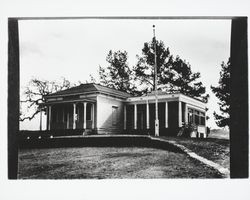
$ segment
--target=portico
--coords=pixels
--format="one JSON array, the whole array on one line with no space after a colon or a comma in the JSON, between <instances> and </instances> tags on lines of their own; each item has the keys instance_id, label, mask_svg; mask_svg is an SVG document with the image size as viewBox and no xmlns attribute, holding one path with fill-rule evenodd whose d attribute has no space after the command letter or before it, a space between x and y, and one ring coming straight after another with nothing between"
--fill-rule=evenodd
<instances>
[{"instance_id":1,"label":"portico","mask_svg":"<svg viewBox=\"0 0 250 200\"><path fill-rule=\"evenodd\" d=\"M92 83L88 84L82 84L78 86L44 96L45 102L40 105L40 109L46 110L47 122L47 130L53 132L53 130L79 130L85 132L92 133L110 133L122 131L121 126L123 126L123 123L121 115L123 111L124 100L125 100L132 95L126 94L128 93L118 91L107 87Z\"/></svg>"},{"instance_id":2,"label":"portico","mask_svg":"<svg viewBox=\"0 0 250 200\"><path fill-rule=\"evenodd\" d=\"M183 124L194 123L197 125L205 127L205 105L203 102L179 93L175 94L168 94L161 92L158 96L158 104L159 110L158 114L160 134L163 135L167 135L178 132L179 128L183 126ZM154 127L155 115L155 98L153 93L147 95L139 97L129 97L125 103L124 110L124 130L136 132L145 132L153 134L155 126ZM190 117L194 111L198 114L198 119L196 116L196 121Z\"/></svg>"},{"instance_id":3,"label":"portico","mask_svg":"<svg viewBox=\"0 0 250 200\"><path fill-rule=\"evenodd\" d=\"M95 107L96 103L95 102L87 101L82 101L80 102L67 102L65 103L63 102L51 104L46 105L47 113L47 130L62 129L95 129L95 119L94 115L95 111Z\"/></svg>"}]
</instances>

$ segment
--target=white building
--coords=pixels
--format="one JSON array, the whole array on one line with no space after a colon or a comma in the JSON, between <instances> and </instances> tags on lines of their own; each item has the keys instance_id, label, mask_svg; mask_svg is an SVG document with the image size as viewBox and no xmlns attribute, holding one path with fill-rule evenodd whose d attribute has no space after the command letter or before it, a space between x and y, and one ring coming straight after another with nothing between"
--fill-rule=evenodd
<instances>
[{"instance_id":1,"label":"white building","mask_svg":"<svg viewBox=\"0 0 250 200\"><path fill-rule=\"evenodd\" d=\"M82 84L76 87L50 94L45 97L46 101L41 106L46 107L47 119L47 130L60 130L73 129L95 134L119 134L123 133L130 134L154 134L155 108L155 96L153 92L145 96L134 97L127 93L96 84L91 83L89 84ZM159 124L160 136L165 135L176 135L183 124L191 123L197 125L199 132L205 136L206 130L206 104L194 98L189 97L180 93L168 94L158 91Z\"/></svg>"}]
</instances>

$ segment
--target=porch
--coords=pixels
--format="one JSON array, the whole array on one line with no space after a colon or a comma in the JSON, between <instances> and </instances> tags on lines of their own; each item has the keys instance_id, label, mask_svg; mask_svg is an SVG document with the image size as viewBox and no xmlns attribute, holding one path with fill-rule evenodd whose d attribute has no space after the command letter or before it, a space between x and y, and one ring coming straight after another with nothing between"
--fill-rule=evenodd
<instances>
[{"instance_id":1,"label":"porch","mask_svg":"<svg viewBox=\"0 0 250 200\"><path fill-rule=\"evenodd\" d=\"M82 101L80 102L70 102L58 103L50 104L46 105L47 125L47 130L60 130L71 129L94 130L96 126L96 119L95 115L96 111L95 106L96 108L96 103L94 102L90 102Z\"/></svg>"}]
</instances>

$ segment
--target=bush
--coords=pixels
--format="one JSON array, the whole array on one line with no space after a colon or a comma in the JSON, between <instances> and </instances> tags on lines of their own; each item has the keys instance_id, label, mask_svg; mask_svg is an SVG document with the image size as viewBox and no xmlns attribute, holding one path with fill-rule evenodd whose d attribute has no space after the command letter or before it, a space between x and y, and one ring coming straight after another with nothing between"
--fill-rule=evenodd
<instances>
[{"instance_id":1,"label":"bush","mask_svg":"<svg viewBox=\"0 0 250 200\"><path fill-rule=\"evenodd\" d=\"M190 124L191 123L187 124L184 124L181 128L177 136L186 137L190 137L192 132L194 131L197 132L197 126L194 124Z\"/></svg>"}]
</instances>

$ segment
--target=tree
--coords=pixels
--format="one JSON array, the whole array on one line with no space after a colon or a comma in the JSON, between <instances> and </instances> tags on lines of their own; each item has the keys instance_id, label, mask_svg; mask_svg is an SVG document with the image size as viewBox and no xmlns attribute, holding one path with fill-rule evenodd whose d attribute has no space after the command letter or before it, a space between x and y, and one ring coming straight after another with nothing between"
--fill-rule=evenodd
<instances>
[{"instance_id":1,"label":"tree","mask_svg":"<svg viewBox=\"0 0 250 200\"><path fill-rule=\"evenodd\" d=\"M230 117L229 113L230 105L230 71L231 65L230 58L229 58L227 63L223 62L222 62L221 66L222 68L220 72L219 84L217 87L211 86L212 91L215 95L220 101L218 104L220 105L220 108L221 114L214 112L214 116L216 121L216 124L220 127L230 126L229 125L229 121Z\"/></svg>"},{"instance_id":2,"label":"tree","mask_svg":"<svg viewBox=\"0 0 250 200\"><path fill-rule=\"evenodd\" d=\"M40 112L39 105L41 103L45 102L44 95L47 95L51 93L57 92L62 90L67 89L73 86L77 86L72 84L67 80L64 78L60 81L59 82L43 80L40 80L36 78L33 78L28 84L25 88L23 94L21 95L20 108L19 120L21 121L28 120L26 119L31 120Z\"/></svg>"},{"instance_id":3,"label":"tree","mask_svg":"<svg viewBox=\"0 0 250 200\"><path fill-rule=\"evenodd\" d=\"M170 87L169 91L172 92L180 92L183 94L193 97L197 97L204 101L206 103L210 95L206 94L205 95L206 90L205 86L203 86L202 82L197 80L201 77L199 72L192 72L191 67L191 65L184 60L184 61L177 56L172 65L169 66L170 73L172 73L175 75L170 75L171 79L169 79Z\"/></svg>"},{"instance_id":4,"label":"tree","mask_svg":"<svg viewBox=\"0 0 250 200\"><path fill-rule=\"evenodd\" d=\"M142 50L142 56L137 55L137 57L138 61L136 65L133 69L135 73L135 76L136 80L140 81L140 82L143 88L144 85L143 92L146 92L145 93L151 90L154 90L154 82L155 76L154 71L155 59L154 40L152 40L152 41L148 43L144 43L144 46ZM172 63L172 57L170 54L169 49L165 47L164 43L161 41L156 40L156 49L157 55L156 53L157 61L158 83L161 88L162 83L163 84L168 84L168 80L172 77L170 77L171 73L168 73L168 69L169 63ZM164 86L167 87L167 85Z\"/></svg>"},{"instance_id":5,"label":"tree","mask_svg":"<svg viewBox=\"0 0 250 200\"><path fill-rule=\"evenodd\" d=\"M99 72L100 84L107 86L111 88L115 89L132 94L136 93L134 84L132 82L133 78L132 77L132 72L128 65L127 58L128 60L128 56L126 51L118 51L114 52L110 50L106 58L106 60L109 64L107 68L106 68L99 66Z\"/></svg>"},{"instance_id":6,"label":"tree","mask_svg":"<svg viewBox=\"0 0 250 200\"><path fill-rule=\"evenodd\" d=\"M180 92L184 94L188 95L192 97L197 97L205 101L208 99L208 95L205 95L205 88L202 83L197 81L200 77L200 72L193 73L189 64L184 61L178 56L175 59L170 53L169 48L166 48L163 42L154 39L149 42L144 43L144 46L142 50L142 55L141 57L137 55L138 61L134 68L135 74L135 78L140 81L143 86L144 84L144 93L154 90L154 72L155 58L154 60L155 53L154 42L156 45L157 70L158 87L170 93L176 92Z\"/></svg>"}]
</instances>

